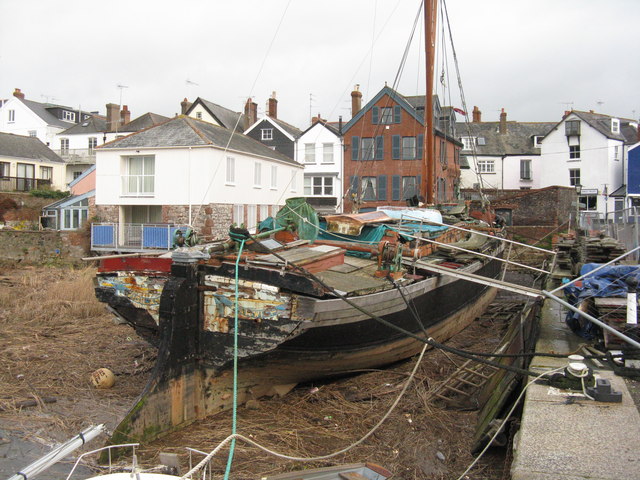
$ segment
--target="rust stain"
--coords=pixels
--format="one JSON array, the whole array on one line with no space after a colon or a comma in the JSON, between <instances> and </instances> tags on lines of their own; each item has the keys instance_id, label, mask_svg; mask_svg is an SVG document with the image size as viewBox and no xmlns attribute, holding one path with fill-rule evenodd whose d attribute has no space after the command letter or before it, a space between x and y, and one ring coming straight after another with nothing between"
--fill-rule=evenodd
<instances>
[{"instance_id":1,"label":"rust stain","mask_svg":"<svg viewBox=\"0 0 640 480\"><path fill-rule=\"evenodd\" d=\"M178 378L170 380L169 384L169 388L171 400L171 425L179 425L184 419L184 375Z\"/></svg>"}]
</instances>

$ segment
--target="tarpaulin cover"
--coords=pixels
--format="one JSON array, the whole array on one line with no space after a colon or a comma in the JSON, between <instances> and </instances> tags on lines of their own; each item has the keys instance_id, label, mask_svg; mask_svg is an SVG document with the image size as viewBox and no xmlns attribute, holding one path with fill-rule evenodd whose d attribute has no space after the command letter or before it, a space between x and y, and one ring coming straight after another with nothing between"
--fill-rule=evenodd
<instances>
[{"instance_id":1,"label":"tarpaulin cover","mask_svg":"<svg viewBox=\"0 0 640 480\"><path fill-rule=\"evenodd\" d=\"M578 287L574 284L563 288L569 304L578 307L585 299L595 297L626 297L629 288L634 288L640 280L640 266L624 265L613 265L604 268L584 278ZM591 322L587 321L577 313L569 311L566 318L567 325L577 334L589 340L595 336L597 329ZM598 268L602 264L590 263L581 267L580 276L584 275Z\"/></svg>"},{"instance_id":2,"label":"tarpaulin cover","mask_svg":"<svg viewBox=\"0 0 640 480\"><path fill-rule=\"evenodd\" d=\"M449 227L441 226L426 225L418 223L403 223L401 231L394 225L383 224L379 225L368 225L363 228L361 234L357 236L353 236L326 232L326 223L321 220L320 225L319 239L329 240L350 241L362 243L378 244L387 230L393 230L397 232L407 240L411 240L410 236L414 236L419 233L429 233L430 237L445 231Z\"/></svg>"}]
</instances>

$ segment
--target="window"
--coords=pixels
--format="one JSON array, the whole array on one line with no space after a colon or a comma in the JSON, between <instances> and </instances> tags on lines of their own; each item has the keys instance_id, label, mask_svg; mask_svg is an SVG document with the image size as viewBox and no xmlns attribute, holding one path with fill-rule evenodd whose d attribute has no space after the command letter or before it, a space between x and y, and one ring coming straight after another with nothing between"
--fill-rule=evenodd
<instances>
[{"instance_id":1,"label":"window","mask_svg":"<svg viewBox=\"0 0 640 480\"><path fill-rule=\"evenodd\" d=\"M325 164L333 164L334 162L334 147L333 143L323 143L323 158L322 163Z\"/></svg>"},{"instance_id":2,"label":"window","mask_svg":"<svg viewBox=\"0 0 640 480\"><path fill-rule=\"evenodd\" d=\"M568 136L576 135L580 135L580 121L578 120L570 120L565 123L565 135Z\"/></svg>"},{"instance_id":3,"label":"window","mask_svg":"<svg viewBox=\"0 0 640 480\"><path fill-rule=\"evenodd\" d=\"M89 137L88 140L88 146L89 154L91 155L95 153L94 150L97 146L97 137Z\"/></svg>"},{"instance_id":4,"label":"window","mask_svg":"<svg viewBox=\"0 0 640 480\"><path fill-rule=\"evenodd\" d=\"M393 122L393 111L392 107L383 107L379 110L381 111L380 120L380 124L392 124Z\"/></svg>"},{"instance_id":5,"label":"window","mask_svg":"<svg viewBox=\"0 0 640 480\"><path fill-rule=\"evenodd\" d=\"M0 162L0 177L9 177L10 175L10 163L8 162Z\"/></svg>"},{"instance_id":6,"label":"window","mask_svg":"<svg viewBox=\"0 0 640 480\"><path fill-rule=\"evenodd\" d=\"M304 181L304 194L307 196L333 196L333 178L330 176L317 176L313 177L309 176L305 176Z\"/></svg>"},{"instance_id":7,"label":"window","mask_svg":"<svg viewBox=\"0 0 640 480\"><path fill-rule=\"evenodd\" d=\"M618 119L613 118L612 120L611 118L611 132L614 133L620 133L620 120Z\"/></svg>"},{"instance_id":8,"label":"window","mask_svg":"<svg viewBox=\"0 0 640 480\"><path fill-rule=\"evenodd\" d=\"M237 226L245 225L244 224L244 205L238 204L237 204L233 206L233 223Z\"/></svg>"},{"instance_id":9,"label":"window","mask_svg":"<svg viewBox=\"0 0 640 480\"><path fill-rule=\"evenodd\" d=\"M76 179L82 175L82 171L74 171L73 173L73 177L74 181Z\"/></svg>"},{"instance_id":10,"label":"window","mask_svg":"<svg viewBox=\"0 0 640 480\"><path fill-rule=\"evenodd\" d=\"M416 137L402 137L402 159L411 160L416 158Z\"/></svg>"},{"instance_id":11,"label":"window","mask_svg":"<svg viewBox=\"0 0 640 480\"><path fill-rule=\"evenodd\" d=\"M580 159L580 145L570 145L569 148L569 158L572 159Z\"/></svg>"},{"instance_id":12,"label":"window","mask_svg":"<svg viewBox=\"0 0 640 480\"><path fill-rule=\"evenodd\" d=\"M76 116L75 112L67 111L68 110L63 110L62 115L62 120L66 121L75 122Z\"/></svg>"},{"instance_id":13,"label":"window","mask_svg":"<svg viewBox=\"0 0 640 480\"><path fill-rule=\"evenodd\" d=\"M291 170L291 179L290 184L291 192L296 192L297 190L297 173L294 169L292 172Z\"/></svg>"},{"instance_id":14,"label":"window","mask_svg":"<svg viewBox=\"0 0 640 480\"><path fill-rule=\"evenodd\" d=\"M474 138L472 137L463 137L461 138L463 145L463 150L472 150L475 143Z\"/></svg>"},{"instance_id":15,"label":"window","mask_svg":"<svg viewBox=\"0 0 640 480\"><path fill-rule=\"evenodd\" d=\"M261 187L261 163L255 161L254 166L254 187Z\"/></svg>"},{"instance_id":16,"label":"window","mask_svg":"<svg viewBox=\"0 0 640 480\"><path fill-rule=\"evenodd\" d=\"M232 157L227 157L226 162L226 183L229 184L235 184L235 159Z\"/></svg>"},{"instance_id":17,"label":"window","mask_svg":"<svg viewBox=\"0 0 640 480\"><path fill-rule=\"evenodd\" d=\"M28 133L29 136L32 137L37 137L37 131L35 130L29 130Z\"/></svg>"},{"instance_id":18,"label":"window","mask_svg":"<svg viewBox=\"0 0 640 480\"><path fill-rule=\"evenodd\" d=\"M270 185L271 189L276 189L277 187L277 166L273 165L271 167L271 183Z\"/></svg>"},{"instance_id":19,"label":"window","mask_svg":"<svg viewBox=\"0 0 640 480\"><path fill-rule=\"evenodd\" d=\"M250 231L255 232L255 228L257 225L257 205L247 205L247 228L252 230Z\"/></svg>"},{"instance_id":20,"label":"window","mask_svg":"<svg viewBox=\"0 0 640 480\"><path fill-rule=\"evenodd\" d=\"M60 141L60 155L64 155L68 154L69 150L69 139L67 138L61 138Z\"/></svg>"},{"instance_id":21,"label":"window","mask_svg":"<svg viewBox=\"0 0 640 480\"><path fill-rule=\"evenodd\" d=\"M531 160L529 159L521 159L520 162L520 179L523 180L531 180Z\"/></svg>"},{"instance_id":22,"label":"window","mask_svg":"<svg viewBox=\"0 0 640 480\"><path fill-rule=\"evenodd\" d=\"M155 180L155 156L134 156L125 158L125 163L126 175L123 176L123 194L135 196L148 196L154 194Z\"/></svg>"},{"instance_id":23,"label":"window","mask_svg":"<svg viewBox=\"0 0 640 480\"><path fill-rule=\"evenodd\" d=\"M273 140L273 128L264 128L266 129L261 129L261 140Z\"/></svg>"},{"instance_id":24,"label":"window","mask_svg":"<svg viewBox=\"0 0 640 480\"><path fill-rule=\"evenodd\" d=\"M305 152L304 163L309 164L314 164L315 162L315 144L313 143L305 143L304 146L305 148Z\"/></svg>"},{"instance_id":25,"label":"window","mask_svg":"<svg viewBox=\"0 0 640 480\"><path fill-rule=\"evenodd\" d=\"M62 209L61 213L62 219L61 230L71 230L81 228L87 220L88 214L88 199L83 199Z\"/></svg>"},{"instance_id":26,"label":"window","mask_svg":"<svg viewBox=\"0 0 640 480\"><path fill-rule=\"evenodd\" d=\"M620 160L619 155L619 146L615 145L617 146L614 146L614 159L615 161L619 161Z\"/></svg>"},{"instance_id":27,"label":"window","mask_svg":"<svg viewBox=\"0 0 640 480\"><path fill-rule=\"evenodd\" d=\"M477 162L478 166L478 173L495 173L495 161L493 160L482 159L481 161L480 158Z\"/></svg>"},{"instance_id":28,"label":"window","mask_svg":"<svg viewBox=\"0 0 640 480\"><path fill-rule=\"evenodd\" d=\"M580 210L584 210L591 211L597 210L597 195L583 195L579 196Z\"/></svg>"},{"instance_id":29,"label":"window","mask_svg":"<svg viewBox=\"0 0 640 480\"><path fill-rule=\"evenodd\" d=\"M440 140L440 162L442 166L443 169L446 169L448 167L447 160L446 142L444 140Z\"/></svg>"},{"instance_id":30,"label":"window","mask_svg":"<svg viewBox=\"0 0 640 480\"><path fill-rule=\"evenodd\" d=\"M269 215L269 206L267 205L260 205L259 210L260 217L259 220L261 221L266 219Z\"/></svg>"},{"instance_id":31,"label":"window","mask_svg":"<svg viewBox=\"0 0 640 480\"><path fill-rule=\"evenodd\" d=\"M8 110L8 122L12 123L15 122L15 110Z\"/></svg>"},{"instance_id":32,"label":"window","mask_svg":"<svg viewBox=\"0 0 640 480\"><path fill-rule=\"evenodd\" d=\"M377 177L373 176L369 177L369 176L365 177L363 176L361 180L361 184L362 200L367 201L375 201L377 198Z\"/></svg>"},{"instance_id":33,"label":"window","mask_svg":"<svg viewBox=\"0 0 640 480\"><path fill-rule=\"evenodd\" d=\"M35 165L31 164L17 163L16 168L17 171L16 174L17 179L16 184L17 190L22 191L29 191L35 187Z\"/></svg>"},{"instance_id":34,"label":"window","mask_svg":"<svg viewBox=\"0 0 640 480\"><path fill-rule=\"evenodd\" d=\"M40 178L43 180L51 180L52 178L53 167L47 167L41 166L40 169Z\"/></svg>"},{"instance_id":35,"label":"window","mask_svg":"<svg viewBox=\"0 0 640 480\"><path fill-rule=\"evenodd\" d=\"M361 160L374 160L374 138L362 138L361 142L361 146L362 154Z\"/></svg>"},{"instance_id":36,"label":"window","mask_svg":"<svg viewBox=\"0 0 640 480\"><path fill-rule=\"evenodd\" d=\"M199 111L195 113L196 117L194 118L201 120L202 118L202 112Z\"/></svg>"},{"instance_id":37,"label":"window","mask_svg":"<svg viewBox=\"0 0 640 480\"><path fill-rule=\"evenodd\" d=\"M570 185L571 186L581 185L580 173L580 169L569 169Z\"/></svg>"},{"instance_id":38,"label":"window","mask_svg":"<svg viewBox=\"0 0 640 480\"><path fill-rule=\"evenodd\" d=\"M417 182L417 177L413 176L402 177L402 199L404 200L408 199L412 197L418 193Z\"/></svg>"},{"instance_id":39,"label":"window","mask_svg":"<svg viewBox=\"0 0 640 480\"><path fill-rule=\"evenodd\" d=\"M541 148L541 143L544 137L545 136L534 136L533 139L534 148Z\"/></svg>"}]
</instances>

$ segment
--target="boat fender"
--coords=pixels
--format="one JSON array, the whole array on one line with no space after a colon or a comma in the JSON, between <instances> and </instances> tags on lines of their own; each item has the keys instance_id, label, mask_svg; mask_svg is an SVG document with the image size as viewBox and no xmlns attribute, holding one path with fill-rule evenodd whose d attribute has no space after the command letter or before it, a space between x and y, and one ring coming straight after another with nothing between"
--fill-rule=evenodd
<instances>
[{"instance_id":1,"label":"boat fender","mask_svg":"<svg viewBox=\"0 0 640 480\"><path fill-rule=\"evenodd\" d=\"M108 389L112 387L115 383L115 376L112 371L106 368L100 368L92 373L90 378L92 383L96 388L101 389Z\"/></svg>"}]
</instances>

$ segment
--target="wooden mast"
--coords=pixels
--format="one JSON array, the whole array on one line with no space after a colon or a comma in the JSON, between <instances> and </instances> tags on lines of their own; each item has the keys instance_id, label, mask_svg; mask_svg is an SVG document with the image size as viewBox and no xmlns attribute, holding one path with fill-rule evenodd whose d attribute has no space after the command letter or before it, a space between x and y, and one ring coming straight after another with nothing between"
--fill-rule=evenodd
<instances>
[{"instance_id":1,"label":"wooden mast","mask_svg":"<svg viewBox=\"0 0 640 480\"><path fill-rule=\"evenodd\" d=\"M422 169L421 191L425 192L426 204L431 205L435 204L434 192L435 188L435 163L434 158L435 154L434 141L433 114L433 97L435 42L437 7L437 0L424 0L425 42L426 82L425 109L424 107L425 124L424 145L423 151L424 157Z\"/></svg>"}]
</instances>

